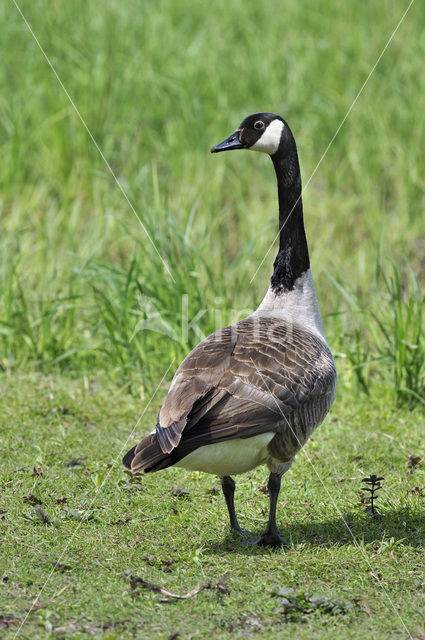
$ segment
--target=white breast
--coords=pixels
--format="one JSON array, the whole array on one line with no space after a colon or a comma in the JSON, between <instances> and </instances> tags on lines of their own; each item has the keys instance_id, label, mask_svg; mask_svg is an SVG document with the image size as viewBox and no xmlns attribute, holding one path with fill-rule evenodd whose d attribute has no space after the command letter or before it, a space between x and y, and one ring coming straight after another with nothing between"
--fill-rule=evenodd
<instances>
[{"instance_id":1,"label":"white breast","mask_svg":"<svg viewBox=\"0 0 425 640\"><path fill-rule=\"evenodd\" d=\"M229 475L244 473L266 462L270 455L267 450L267 445L276 433L268 432L244 439L237 438L233 440L229 440L219 443L202 446L180 460L175 466L184 468L189 470L200 471L217 475L221 477Z\"/></svg>"},{"instance_id":2,"label":"white breast","mask_svg":"<svg viewBox=\"0 0 425 640\"><path fill-rule=\"evenodd\" d=\"M276 294L270 286L263 300L253 315L267 315L284 319L299 325L309 330L325 339L324 330L312 276L310 268L297 279L293 290Z\"/></svg>"}]
</instances>

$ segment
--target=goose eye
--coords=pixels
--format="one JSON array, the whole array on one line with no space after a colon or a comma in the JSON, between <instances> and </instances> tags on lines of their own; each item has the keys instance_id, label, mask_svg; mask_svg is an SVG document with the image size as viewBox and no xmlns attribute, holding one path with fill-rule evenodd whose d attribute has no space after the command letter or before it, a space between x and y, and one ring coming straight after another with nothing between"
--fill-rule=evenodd
<instances>
[{"instance_id":1,"label":"goose eye","mask_svg":"<svg viewBox=\"0 0 425 640\"><path fill-rule=\"evenodd\" d=\"M254 124L254 128L259 129L263 129L264 127L264 123L261 121L256 121Z\"/></svg>"}]
</instances>

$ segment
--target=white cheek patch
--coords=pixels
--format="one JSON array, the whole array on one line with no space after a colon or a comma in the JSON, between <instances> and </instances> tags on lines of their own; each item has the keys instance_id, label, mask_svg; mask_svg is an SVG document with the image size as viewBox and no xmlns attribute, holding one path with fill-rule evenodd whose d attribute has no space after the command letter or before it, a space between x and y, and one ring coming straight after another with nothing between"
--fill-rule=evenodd
<instances>
[{"instance_id":1,"label":"white cheek patch","mask_svg":"<svg viewBox=\"0 0 425 640\"><path fill-rule=\"evenodd\" d=\"M274 119L268 126L257 142L248 149L270 154L274 154L277 150L279 146L282 132L285 124L280 120Z\"/></svg>"}]
</instances>

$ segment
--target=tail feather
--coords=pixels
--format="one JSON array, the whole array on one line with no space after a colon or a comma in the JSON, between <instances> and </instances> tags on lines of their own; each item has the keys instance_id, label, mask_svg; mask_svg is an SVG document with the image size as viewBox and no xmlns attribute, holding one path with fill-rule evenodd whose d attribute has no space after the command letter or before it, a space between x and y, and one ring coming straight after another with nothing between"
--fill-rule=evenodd
<instances>
[{"instance_id":1,"label":"tail feather","mask_svg":"<svg viewBox=\"0 0 425 640\"><path fill-rule=\"evenodd\" d=\"M135 447L129 450L123 458L124 465L134 473L143 471L147 473L157 471L171 466L173 463L171 456L163 452L159 444L155 433L147 436Z\"/></svg>"},{"instance_id":2,"label":"tail feather","mask_svg":"<svg viewBox=\"0 0 425 640\"><path fill-rule=\"evenodd\" d=\"M161 448L164 453L169 453L178 446L181 439L184 427L187 421L187 414L185 414L181 420L174 422L165 428L162 427L158 420L156 431L156 435Z\"/></svg>"},{"instance_id":3,"label":"tail feather","mask_svg":"<svg viewBox=\"0 0 425 640\"><path fill-rule=\"evenodd\" d=\"M122 463L129 469L131 469L131 463L133 459L134 459L136 446L134 446L125 454L122 460Z\"/></svg>"}]
</instances>

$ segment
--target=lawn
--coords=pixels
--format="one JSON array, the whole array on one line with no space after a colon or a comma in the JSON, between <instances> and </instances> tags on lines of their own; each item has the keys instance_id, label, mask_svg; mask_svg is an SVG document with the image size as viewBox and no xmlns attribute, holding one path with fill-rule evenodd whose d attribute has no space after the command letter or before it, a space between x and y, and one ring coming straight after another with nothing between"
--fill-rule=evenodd
<instances>
[{"instance_id":1,"label":"lawn","mask_svg":"<svg viewBox=\"0 0 425 640\"><path fill-rule=\"evenodd\" d=\"M213 477L177 469L133 480L122 472L119 454L140 413L140 398L115 393L117 389L102 378L75 379L30 374L3 386L2 437L4 452L2 459L2 511L1 610L11 638L44 585L35 609L17 636L28 639L51 633L52 637L167 638L180 631L181 638L240 637L257 632L259 637L387 638L422 637L424 606L424 468L409 465L409 457L423 451L423 416L418 410L402 414L386 402L338 400L332 414L302 452L285 478L279 504L279 524L291 548L276 551L242 545L228 535L225 503ZM266 469L239 478L236 497L242 525L259 534L267 516ZM131 584L127 573L181 595L205 583L225 582L226 594L209 589L186 601L162 602L162 595ZM335 608L304 613L295 609L285 613L276 589L292 588L298 596L327 598ZM378 503L381 516L374 518L365 513L359 494L363 477L374 472L385 475ZM151 407L131 437L131 444L152 425L156 412Z\"/></svg>"},{"instance_id":2,"label":"lawn","mask_svg":"<svg viewBox=\"0 0 425 640\"><path fill-rule=\"evenodd\" d=\"M328 151L322 156L408 5L394 0L378 3L225 1L211 3L175 2L17 0L19 6L69 95L64 92L13 1L1 5L0 132L0 486L0 628L5 638L239 638L424 638L425 453L424 449L425 347L424 285L425 279L425 142L423 5L414 2ZM121 467L121 455L151 428L176 366L202 336L249 313L259 303L267 287L276 245L267 254L277 230L275 184L270 160L254 153L211 155L208 149L232 132L246 114L259 110L276 111L289 121L297 141L305 190L303 196L312 267L330 346L334 352L340 381L335 406L284 477L277 522L291 547L276 551L243 545L228 533L226 508L216 478L175 469L143 477L130 477ZM236 504L242 526L260 534L267 514L266 468L237 478ZM367 513L361 499L362 479L372 474L383 476L376 518ZM182 601L152 589L152 584L180 596L206 584L210 587Z\"/></svg>"}]
</instances>

